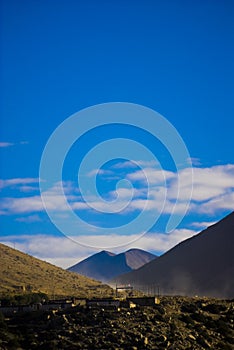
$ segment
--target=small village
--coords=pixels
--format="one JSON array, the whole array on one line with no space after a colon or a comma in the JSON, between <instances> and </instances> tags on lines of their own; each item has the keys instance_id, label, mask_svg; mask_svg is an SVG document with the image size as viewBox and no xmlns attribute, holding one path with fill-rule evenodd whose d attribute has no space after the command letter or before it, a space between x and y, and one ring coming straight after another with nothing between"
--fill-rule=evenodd
<instances>
[{"instance_id":1,"label":"small village","mask_svg":"<svg viewBox=\"0 0 234 350\"><path fill-rule=\"evenodd\" d=\"M55 310L53 311L63 310L74 307L78 306L90 309L93 308L100 308L117 310L121 308L134 308L138 306L154 306L160 303L159 296L134 296L134 292L132 287L128 286L124 286L118 287L116 285L115 297L89 298L67 298L57 299L43 300L39 303L32 303L25 305L2 305L0 302L0 312L4 315L12 315L16 313L23 313L37 311L39 310L44 311L48 311ZM124 293L119 292L119 290L125 291Z\"/></svg>"},{"instance_id":2,"label":"small village","mask_svg":"<svg viewBox=\"0 0 234 350\"><path fill-rule=\"evenodd\" d=\"M233 329L234 303L230 300L218 300L206 298L194 298L175 296L160 296L160 300L157 296L129 296L123 297L117 296L105 298L58 299L32 305L6 306L0 308L0 349L27 349L50 350L60 349L69 350L99 349L114 350L142 350L153 349L157 350L168 349L184 350L191 349L202 350L206 349L227 350L233 350Z\"/></svg>"}]
</instances>

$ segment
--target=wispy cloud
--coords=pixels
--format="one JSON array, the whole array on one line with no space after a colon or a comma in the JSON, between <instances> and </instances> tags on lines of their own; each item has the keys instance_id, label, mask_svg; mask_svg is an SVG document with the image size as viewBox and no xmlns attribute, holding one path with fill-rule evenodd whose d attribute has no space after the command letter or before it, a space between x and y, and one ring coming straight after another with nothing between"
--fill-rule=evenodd
<instances>
[{"instance_id":1,"label":"wispy cloud","mask_svg":"<svg viewBox=\"0 0 234 350\"><path fill-rule=\"evenodd\" d=\"M194 222L189 226L194 227L204 229L209 227L215 224L217 222L215 221L203 221L201 222Z\"/></svg>"},{"instance_id":2,"label":"wispy cloud","mask_svg":"<svg viewBox=\"0 0 234 350\"><path fill-rule=\"evenodd\" d=\"M200 158L193 157L189 157L191 158L188 158L188 161L194 166L198 166L202 165Z\"/></svg>"},{"instance_id":3,"label":"wispy cloud","mask_svg":"<svg viewBox=\"0 0 234 350\"><path fill-rule=\"evenodd\" d=\"M199 205L198 203L194 204L191 205L193 211L195 211L198 213L213 215L221 211L233 211L234 209L234 192L228 192L230 193L225 193L222 195L215 197L208 201Z\"/></svg>"},{"instance_id":4,"label":"wispy cloud","mask_svg":"<svg viewBox=\"0 0 234 350\"><path fill-rule=\"evenodd\" d=\"M87 175L89 177L91 177L99 175L99 176L102 175L112 175L115 173L111 170L99 169L94 169L90 171Z\"/></svg>"},{"instance_id":5,"label":"wispy cloud","mask_svg":"<svg viewBox=\"0 0 234 350\"><path fill-rule=\"evenodd\" d=\"M19 197L6 197L1 200L0 207L1 215L21 214L36 213L46 211L40 195L33 195L35 196ZM60 185L61 184L57 183L46 191L47 199L47 208L55 211L62 212L67 210L67 200L71 202L71 206L76 202L80 202L80 198L78 189L74 187L72 182L68 181L63 183L63 189L65 196L61 195L59 191L60 189ZM30 183L38 182L38 179L29 178L27 179L19 179L1 180L0 186L4 187ZM87 204L85 208L87 209ZM17 189L20 191L20 188Z\"/></svg>"},{"instance_id":6,"label":"wispy cloud","mask_svg":"<svg viewBox=\"0 0 234 350\"><path fill-rule=\"evenodd\" d=\"M146 167L155 167L159 164L154 160L149 161L137 160L128 160L130 161L125 161L119 162L113 165L112 166L113 169L125 169L141 167L145 168Z\"/></svg>"},{"instance_id":7,"label":"wispy cloud","mask_svg":"<svg viewBox=\"0 0 234 350\"><path fill-rule=\"evenodd\" d=\"M13 146L14 144L15 143L7 142L0 142L0 148L4 148Z\"/></svg>"},{"instance_id":8,"label":"wispy cloud","mask_svg":"<svg viewBox=\"0 0 234 350\"><path fill-rule=\"evenodd\" d=\"M21 141L17 143L13 142L0 142L0 148L5 148L18 145L25 145L29 143L28 141Z\"/></svg>"},{"instance_id":9,"label":"wispy cloud","mask_svg":"<svg viewBox=\"0 0 234 350\"><path fill-rule=\"evenodd\" d=\"M29 216L16 218L16 221L20 222L29 223L37 222L41 222L43 220L38 216L40 215L31 215Z\"/></svg>"},{"instance_id":10,"label":"wispy cloud","mask_svg":"<svg viewBox=\"0 0 234 350\"><path fill-rule=\"evenodd\" d=\"M3 180L5 179L0 179L0 189L8 187L13 187L21 185L39 184L39 179L37 178L12 178L14 179L9 179Z\"/></svg>"},{"instance_id":11,"label":"wispy cloud","mask_svg":"<svg viewBox=\"0 0 234 350\"><path fill-rule=\"evenodd\" d=\"M39 187L37 186L32 186L24 185L19 187L19 191L23 193L27 193L32 192L39 191Z\"/></svg>"},{"instance_id":12,"label":"wispy cloud","mask_svg":"<svg viewBox=\"0 0 234 350\"><path fill-rule=\"evenodd\" d=\"M0 208L2 215L9 215L16 214L31 213L44 211L44 207L40 196L29 196L31 197L17 198L3 198L3 199L0 204Z\"/></svg>"}]
</instances>

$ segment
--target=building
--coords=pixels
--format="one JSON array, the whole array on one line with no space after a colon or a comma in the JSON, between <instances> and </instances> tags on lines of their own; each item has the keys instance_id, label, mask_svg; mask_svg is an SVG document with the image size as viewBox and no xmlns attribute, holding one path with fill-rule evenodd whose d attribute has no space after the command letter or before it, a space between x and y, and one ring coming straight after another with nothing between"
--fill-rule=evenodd
<instances>
[{"instance_id":1,"label":"building","mask_svg":"<svg viewBox=\"0 0 234 350\"><path fill-rule=\"evenodd\" d=\"M117 309L120 305L120 301L117 299L105 298L102 298L98 299L86 299L86 306L91 308L96 307L111 308L115 308Z\"/></svg>"},{"instance_id":2,"label":"building","mask_svg":"<svg viewBox=\"0 0 234 350\"><path fill-rule=\"evenodd\" d=\"M6 306L0 306L0 312L5 315L11 315L20 312L24 313L26 312L30 312L34 311L39 310L47 311L54 310L66 309L74 306L73 301L68 299L62 299L60 300L51 300L47 303L37 303L30 305L26 305Z\"/></svg>"},{"instance_id":3,"label":"building","mask_svg":"<svg viewBox=\"0 0 234 350\"><path fill-rule=\"evenodd\" d=\"M152 306L156 305L160 303L160 301L158 297L151 297L145 296L147 297L131 297L127 298L127 300L130 304L130 302L138 306Z\"/></svg>"}]
</instances>

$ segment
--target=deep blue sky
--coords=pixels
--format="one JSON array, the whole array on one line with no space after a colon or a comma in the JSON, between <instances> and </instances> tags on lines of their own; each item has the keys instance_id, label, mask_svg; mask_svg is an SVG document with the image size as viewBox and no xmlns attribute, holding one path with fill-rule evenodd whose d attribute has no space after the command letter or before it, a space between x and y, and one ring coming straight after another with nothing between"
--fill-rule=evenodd
<instances>
[{"instance_id":1,"label":"deep blue sky","mask_svg":"<svg viewBox=\"0 0 234 350\"><path fill-rule=\"evenodd\" d=\"M49 136L60 123L72 114L83 108L104 102L121 101L136 103L152 108L166 117L177 129L183 138L192 157L198 158L201 167L211 167L218 164L233 164L234 94L234 4L232 0L164 1L122 1L89 1L57 1L1 0L1 121L0 142L14 143L13 147L1 147L1 179L26 178L37 178L41 154ZM4 235L19 232L31 232L29 227L24 226L9 215L3 218L4 226ZM43 233L37 225L34 233ZM16 190L12 195L16 198L19 194Z\"/></svg>"}]
</instances>

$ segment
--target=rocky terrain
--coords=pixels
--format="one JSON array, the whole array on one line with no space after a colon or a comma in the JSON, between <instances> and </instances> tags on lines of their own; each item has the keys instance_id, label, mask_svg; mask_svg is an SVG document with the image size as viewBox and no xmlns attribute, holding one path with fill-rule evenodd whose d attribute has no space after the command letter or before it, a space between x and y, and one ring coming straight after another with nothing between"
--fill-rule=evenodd
<instances>
[{"instance_id":1,"label":"rocky terrain","mask_svg":"<svg viewBox=\"0 0 234 350\"><path fill-rule=\"evenodd\" d=\"M69 271L76 272L85 276L99 280L103 282L107 282L117 276L134 270L143 266L147 263L158 257L144 250L138 249L131 249L127 251L117 254L107 251L102 251L91 256L72 266L68 269Z\"/></svg>"},{"instance_id":2,"label":"rocky terrain","mask_svg":"<svg viewBox=\"0 0 234 350\"><path fill-rule=\"evenodd\" d=\"M33 349L48 350L67 349L71 350L82 349L135 350L139 349L198 350L206 349L217 350L234 350L234 302L203 298L171 297L162 297L160 304L153 307L122 308L118 310L90 309L79 306L67 310L45 312L37 311L26 314L18 314L10 318L0 317L0 350Z\"/></svg>"}]
</instances>

